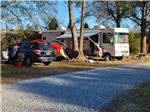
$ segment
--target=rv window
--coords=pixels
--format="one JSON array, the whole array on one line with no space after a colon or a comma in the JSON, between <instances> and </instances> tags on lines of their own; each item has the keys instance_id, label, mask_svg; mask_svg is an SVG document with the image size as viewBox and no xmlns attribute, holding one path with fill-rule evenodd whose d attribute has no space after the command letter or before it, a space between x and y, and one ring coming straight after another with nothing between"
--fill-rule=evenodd
<instances>
[{"instance_id":1,"label":"rv window","mask_svg":"<svg viewBox=\"0 0 150 112\"><path fill-rule=\"evenodd\" d=\"M118 43L128 43L128 33L115 33L115 42Z\"/></svg>"},{"instance_id":2,"label":"rv window","mask_svg":"<svg viewBox=\"0 0 150 112\"><path fill-rule=\"evenodd\" d=\"M46 40L46 37L43 37L43 40Z\"/></svg>"},{"instance_id":3,"label":"rv window","mask_svg":"<svg viewBox=\"0 0 150 112\"><path fill-rule=\"evenodd\" d=\"M103 33L103 43L111 43L111 41L113 34L111 33Z\"/></svg>"}]
</instances>

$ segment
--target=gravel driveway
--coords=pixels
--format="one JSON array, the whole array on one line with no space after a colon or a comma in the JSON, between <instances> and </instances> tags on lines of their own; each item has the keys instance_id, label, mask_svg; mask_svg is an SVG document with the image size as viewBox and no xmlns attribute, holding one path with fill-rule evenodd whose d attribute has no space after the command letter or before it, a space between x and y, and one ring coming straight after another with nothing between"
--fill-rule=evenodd
<instances>
[{"instance_id":1,"label":"gravel driveway","mask_svg":"<svg viewBox=\"0 0 150 112\"><path fill-rule=\"evenodd\" d=\"M98 108L106 103L110 102L113 97L122 92L133 87L134 85L146 80L150 80L150 64L143 65L136 65L120 67L99 68L87 71L78 72L46 77L23 81L18 83L14 85L3 85L1 90L2 100L2 104L1 104L3 112L96 112L97 108Z\"/></svg>"}]
</instances>

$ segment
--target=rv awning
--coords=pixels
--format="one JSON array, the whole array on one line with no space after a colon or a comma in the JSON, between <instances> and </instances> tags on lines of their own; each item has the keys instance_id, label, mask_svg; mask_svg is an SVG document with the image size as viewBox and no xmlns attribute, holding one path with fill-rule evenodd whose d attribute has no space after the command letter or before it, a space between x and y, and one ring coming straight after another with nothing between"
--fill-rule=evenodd
<instances>
[{"instance_id":1,"label":"rv awning","mask_svg":"<svg viewBox=\"0 0 150 112\"><path fill-rule=\"evenodd\" d=\"M97 30L85 30L83 34L84 38L90 37L99 33L101 31ZM56 37L58 39L67 39L72 38L72 36L71 32L68 32L63 35ZM80 33L80 32L77 32L77 36L79 39Z\"/></svg>"}]
</instances>

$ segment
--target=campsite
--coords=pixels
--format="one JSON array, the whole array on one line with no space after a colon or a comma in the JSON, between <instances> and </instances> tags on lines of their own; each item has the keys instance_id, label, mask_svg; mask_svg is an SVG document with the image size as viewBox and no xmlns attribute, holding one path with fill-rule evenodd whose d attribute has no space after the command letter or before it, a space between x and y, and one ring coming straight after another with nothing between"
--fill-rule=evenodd
<instances>
[{"instance_id":1,"label":"campsite","mask_svg":"<svg viewBox=\"0 0 150 112\"><path fill-rule=\"evenodd\" d=\"M1 104L0 111L5 112L149 112L150 108L150 24L150 1L120 1L78 0L43 0L45 1L37 0L13 0L9 1L5 0L0 0L0 7L1 14L0 24L0 31L1 35L0 39L1 45L1 76L0 80L1 88L1 98L0 102Z\"/></svg>"}]
</instances>

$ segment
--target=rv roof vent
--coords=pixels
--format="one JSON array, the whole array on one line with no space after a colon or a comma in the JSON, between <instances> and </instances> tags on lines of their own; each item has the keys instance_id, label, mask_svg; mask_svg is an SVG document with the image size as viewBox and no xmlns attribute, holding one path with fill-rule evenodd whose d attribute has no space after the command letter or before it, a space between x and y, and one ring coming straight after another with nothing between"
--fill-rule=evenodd
<instances>
[{"instance_id":1,"label":"rv roof vent","mask_svg":"<svg viewBox=\"0 0 150 112\"><path fill-rule=\"evenodd\" d=\"M58 27L57 30L61 30L66 31L66 28L64 27Z\"/></svg>"},{"instance_id":2,"label":"rv roof vent","mask_svg":"<svg viewBox=\"0 0 150 112\"><path fill-rule=\"evenodd\" d=\"M93 27L95 28L93 29L102 29L107 28L103 25L97 25Z\"/></svg>"}]
</instances>

